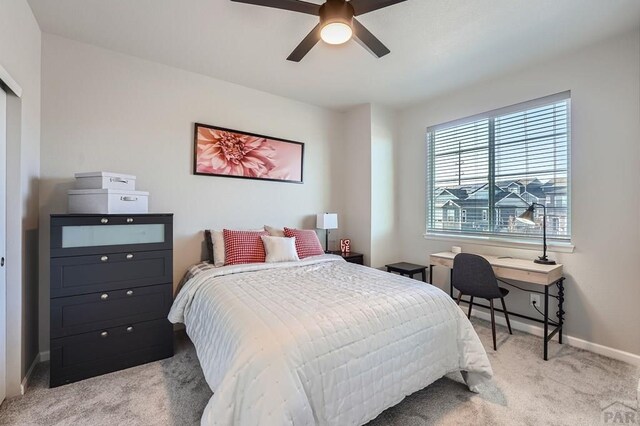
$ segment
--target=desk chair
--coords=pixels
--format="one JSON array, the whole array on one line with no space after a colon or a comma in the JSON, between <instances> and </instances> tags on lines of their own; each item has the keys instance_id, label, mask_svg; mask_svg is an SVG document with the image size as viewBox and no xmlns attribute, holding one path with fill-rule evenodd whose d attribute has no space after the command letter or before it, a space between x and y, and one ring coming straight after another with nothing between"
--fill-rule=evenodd
<instances>
[{"instance_id":1,"label":"desk chair","mask_svg":"<svg viewBox=\"0 0 640 426\"><path fill-rule=\"evenodd\" d=\"M510 334L512 334L510 323L505 303L504 298L509 292L509 290L499 287L497 278L489 262L484 258L477 255L465 253L460 253L454 257L453 267L452 284L459 292L457 300L459 306L463 294L470 296L468 318L470 318L474 297L487 299L490 303L490 307L492 331L493 343L494 350L497 350L496 343L496 335L493 299L500 298L508 329Z\"/></svg>"}]
</instances>

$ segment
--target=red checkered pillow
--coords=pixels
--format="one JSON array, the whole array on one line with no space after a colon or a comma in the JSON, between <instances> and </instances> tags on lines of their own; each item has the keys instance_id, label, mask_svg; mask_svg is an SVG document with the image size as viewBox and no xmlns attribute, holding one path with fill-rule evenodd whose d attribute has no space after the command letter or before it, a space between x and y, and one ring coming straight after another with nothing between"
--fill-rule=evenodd
<instances>
[{"instance_id":1,"label":"red checkered pillow","mask_svg":"<svg viewBox=\"0 0 640 426\"><path fill-rule=\"evenodd\" d=\"M228 265L252 263L265 263L265 251L261 236L269 236L268 232L264 231L240 231L224 229L223 234L225 250L225 266Z\"/></svg>"},{"instance_id":2,"label":"red checkered pillow","mask_svg":"<svg viewBox=\"0 0 640 426\"><path fill-rule=\"evenodd\" d=\"M296 239L295 244L299 259L302 259L312 256L324 254L324 251L315 231L313 230L307 230L291 229L284 227L284 233L285 237L295 237Z\"/></svg>"}]
</instances>

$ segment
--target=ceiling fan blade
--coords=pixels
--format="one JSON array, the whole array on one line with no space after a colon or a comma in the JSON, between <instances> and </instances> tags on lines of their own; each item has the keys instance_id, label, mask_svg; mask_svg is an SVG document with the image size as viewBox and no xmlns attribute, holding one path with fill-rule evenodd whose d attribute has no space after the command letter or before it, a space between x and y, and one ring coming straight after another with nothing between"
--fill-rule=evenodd
<instances>
[{"instance_id":1,"label":"ceiling fan blade","mask_svg":"<svg viewBox=\"0 0 640 426\"><path fill-rule=\"evenodd\" d=\"M304 57L318 42L320 38L321 25L319 23L302 41L294 50L289 56L287 60L295 62L300 62Z\"/></svg>"},{"instance_id":2,"label":"ceiling fan blade","mask_svg":"<svg viewBox=\"0 0 640 426\"><path fill-rule=\"evenodd\" d=\"M354 18L353 20L354 34L355 39L364 47L368 50L373 54L379 58L384 56L391 52L390 50L358 21Z\"/></svg>"},{"instance_id":3,"label":"ceiling fan blade","mask_svg":"<svg viewBox=\"0 0 640 426\"><path fill-rule=\"evenodd\" d=\"M232 0L230 1L242 3L262 6L281 9L303 13L313 15L319 15L319 11L320 5L298 0Z\"/></svg>"},{"instance_id":4,"label":"ceiling fan blade","mask_svg":"<svg viewBox=\"0 0 640 426\"><path fill-rule=\"evenodd\" d=\"M354 9L355 16L361 15L370 12L389 6L402 2L407 0L352 0L349 2Z\"/></svg>"}]
</instances>

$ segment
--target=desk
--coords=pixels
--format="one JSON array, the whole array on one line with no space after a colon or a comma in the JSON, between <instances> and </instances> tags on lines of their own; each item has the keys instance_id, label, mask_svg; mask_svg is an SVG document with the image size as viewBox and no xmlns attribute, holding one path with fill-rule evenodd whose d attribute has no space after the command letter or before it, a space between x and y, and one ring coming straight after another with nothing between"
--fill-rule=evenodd
<instances>
[{"instance_id":1,"label":"desk","mask_svg":"<svg viewBox=\"0 0 640 426\"><path fill-rule=\"evenodd\" d=\"M519 281L534 284L543 287L543 291L528 291L544 294L544 310L543 319L536 318L508 311L508 314L544 324L544 340L543 356L544 360L548 360L548 342L558 333L559 343L562 344L562 330L564 322L564 313L563 309L564 299L564 287L563 264L547 265L537 264L530 260L491 256L483 256L490 263L497 278L505 284L512 285L506 279ZM430 255L430 282L433 282L433 266L445 266L451 270L451 277L453 273L453 261L456 254L451 252L443 252ZM558 300L557 322L549 320L549 300L550 296ZM550 294L549 290L553 286L557 286L557 295ZM453 287L450 283L450 295L453 299ZM549 326L555 327L549 334ZM488 307L474 303L479 306ZM495 310L502 312L499 308Z\"/></svg>"}]
</instances>

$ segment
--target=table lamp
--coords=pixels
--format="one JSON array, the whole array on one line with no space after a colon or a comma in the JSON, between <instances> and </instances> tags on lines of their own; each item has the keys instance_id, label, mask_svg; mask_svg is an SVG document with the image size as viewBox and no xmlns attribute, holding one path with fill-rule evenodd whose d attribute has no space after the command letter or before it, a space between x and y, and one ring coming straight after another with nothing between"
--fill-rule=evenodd
<instances>
[{"instance_id":1,"label":"table lamp","mask_svg":"<svg viewBox=\"0 0 640 426\"><path fill-rule=\"evenodd\" d=\"M538 206L543 208L543 255L534 260L534 262L539 264L554 265L556 264L556 262L547 258L546 227L546 206L542 204L536 203L532 203L526 211L515 219L521 222L530 225L535 225L534 216L535 207Z\"/></svg>"},{"instance_id":2,"label":"table lamp","mask_svg":"<svg viewBox=\"0 0 640 426\"><path fill-rule=\"evenodd\" d=\"M328 240L329 233L331 229L338 229L338 215L335 213L324 213L320 214L317 214L317 223L316 228L325 230L325 252L329 253Z\"/></svg>"}]
</instances>

